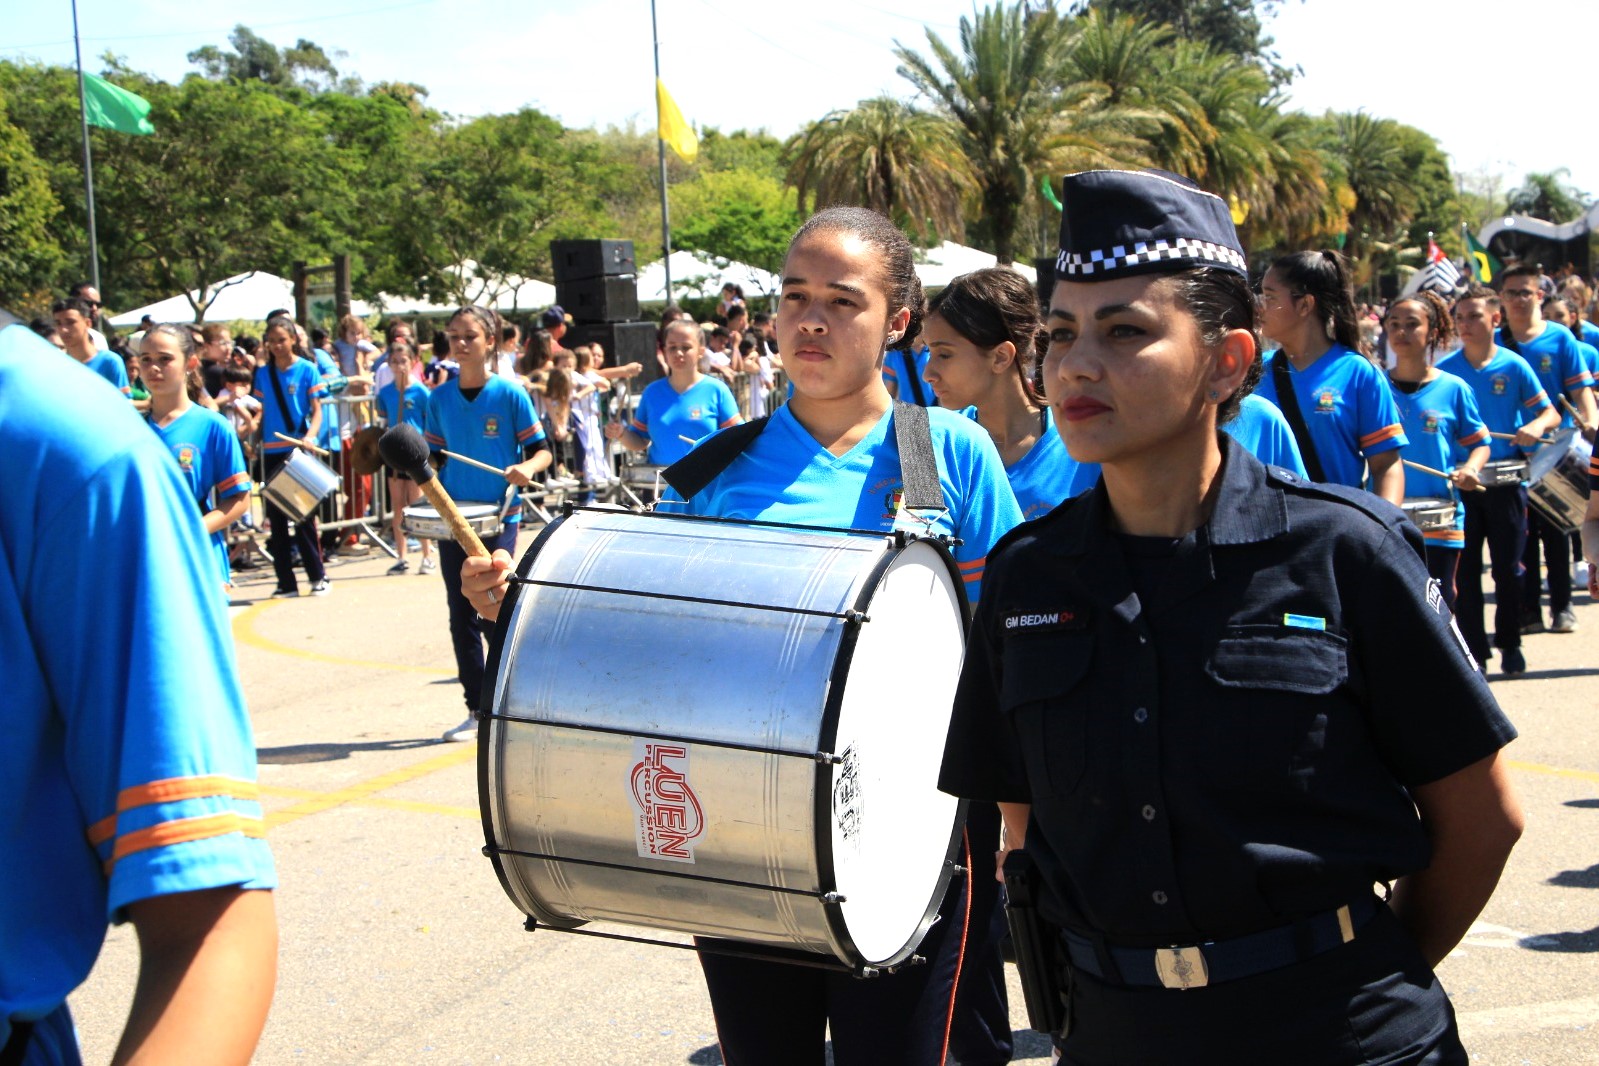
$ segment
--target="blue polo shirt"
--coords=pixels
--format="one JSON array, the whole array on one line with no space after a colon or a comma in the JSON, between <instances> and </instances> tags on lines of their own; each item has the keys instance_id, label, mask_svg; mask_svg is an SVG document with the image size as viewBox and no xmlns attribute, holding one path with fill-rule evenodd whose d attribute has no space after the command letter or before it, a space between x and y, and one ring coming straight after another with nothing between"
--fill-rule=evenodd
<instances>
[{"instance_id":1,"label":"blue polo shirt","mask_svg":"<svg viewBox=\"0 0 1599 1066\"><path fill-rule=\"evenodd\" d=\"M1551 322L1545 322L1543 332L1532 340L1519 345L1519 354L1531 367L1551 402L1558 404L1557 397L1568 396L1577 389L1593 386L1594 380L1587 367L1575 337L1567 327ZM1503 346L1507 327L1501 327L1495 334L1495 342ZM1563 410L1561 426L1568 427L1575 425L1574 419Z\"/></svg>"},{"instance_id":2,"label":"blue polo shirt","mask_svg":"<svg viewBox=\"0 0 1599 1066\"><path fill-rule=\"evenodd\" d=\"M0 1044L8 1038L13 1021L49 1018L91 971L109 922L124 920L129 904L157 896L231 886L255 889L276 885L256 784L255 751L224 606L213 593L216 576L193 497L167 449L126 401L101 389L82 390L79 370L28 329L0 328L0 446L11 467L5 507L0 507L0 663L7 737L0 749L0 870Z\"/></svg>"},{"instance_id":3,"label":"blue polo shirt","mask_svg":"<svg viewBox=\"0 0 1599 1066\"><path fill-rule=\"evenodd\" d=\"M305 359L297 359L287 370L279 370L274 361L255 370L254 394L262 403L262 450L268 453L286 453L297 446L277 438L279 432L298 439L302 438L308 425L314 408L326 394L326 387L315 365ZM283 401L281 405L273 382L274 376L278 381ZM288 422L283 418L283 408L287 408Z\"/></svg>"},{"instance_id":4,"label":"blue polo shirt","mask_svg":"<svg viewBox=\"0 0 1599 1066\"><path fill-rule=\"evenodd\" d=\"M1384 376L1365 356L1336 343L1302 372L1288 363L1294 391L1327 482L1359 488L1364 484L1364 459L1403 447L1407 443ZM1256 394L1280 406L1273 375L1273 360L1288 358L1278 350L1269 355Z\"/></svg>"},{"instance_id":5,"label":"blue polo shirt","mask_svg":"<svg viewBox=\"0 0 1599 1066\"><path fill-rule=\"evenodd\" d=\"M1403 458L1445 472L1464 460L1470 450L1489 442L1488 429L1481 419L1472 390L1465 382L1451 374L1441 373L1411 394L1393 386L1393 398L1400 413L1408 443L1402 451ZM1464 548L1464 508L1451 482L1406 465L1405 470L1405 498L1451 499L1455 504L1454 522L1450 529L1422 531L1424 542L1441 547Z\"/></svg>"},{"instance_id":6,"label":"blue polo shirt","mask_svg":"<svg viewBox=\"0 0 1599 1066\"><path fill-rule=\"evenodd\" d=\"M930 357L930 349L923 344L914 352L888 351L885 356L881 373L882 379L890 394L901 402L918 403L916 386L906 382L908 361L914 369L914 377L924 401L923 406L937 406L937 400L933 389L922 377Z\"/></svg>"},{"instance_id":7,"label":"blue polo shirt","mask_svg":"<svg viewBox=\"0 0 1599 1066\"><path fill-rule=\"evenodd\" d=\"M935 518L930 529L901 511L903 479L891 407L866 436L841 457L833 455L793 418L789 405L780 406L750 446L686 505L673 490L657 506L688 514L858 529L908 529L960 538L953 553L970 601L979 600L988 547L1023 519L994 445L986 431L957 413L940 408L928 408L931 438L947 510Z\"/></svg>"},{"instance_id":8,"label":"blue polo shirt","mask_svg":"<svg viewBox=\"0 0 1599 1066\"><path fill-rule=\"evenodd\" d=\"M665 377L646 386L628 426L633 433L649 441L648 458L651 465L670 465L687 454L694 445L717 430L742 421L736 401L728 387L720 379L704 376L680 394Z\"/></svg>"},{"instance_id":9,"label":"blue polo shirt","mask_svg":"<svg viewBox=\"0 0 1599 1066\"><path fill-rule=\"evenodd\" d=\"M392 427L403 423L411 426L420 433L426 433L425 424L430 392L427 387L413 378L402 398L395 382L391 382L379 390L377 398L386 425Z\"/></svg>"},{"instance_id":10,"label":"blue polo shirt","mask_svg":"<svg viewBox=\"0 0 1599 1066\"><path fill-rule=\"evenodd\" d=\"M1080 464L1071 458L1057 429L1052 409L1046 407L1044 412L1045 424L1038 439L1025 455L1006 468L1005 472L1025 520L1036 518L1046 513L1073 494L1072 490Z\"/></svg>"},{"instance_id":11,"label":"blue polo shirt","mask_svg":"<svg viewBox=\"0 0 1599 1066\"><path fill-rule=\"evenodd\" d=\"M244 456L237 435L227 420L217 413L195 404L164 428L150 420L150 426L170 451L201 515L224 506L251 488ZM209 541L223 583L231 580L225 529L211 534Z\"/></svg>"},{"instance_id":12,"label":"blue polo shirt","mask_svg":"<svg viewBox=\"0 0 1599 1066\"><path fill-rule=\"evenodd\" d=\"M424 435L432 451L450 450L501 469L522 461L523 447L545 441L545 434L524 388L516 382L497 375L490 375L479 394L470 401L462 394L458 377L429 393ZM453 460L447 460L438 475L445 489L456 502L499 502L507 496L509 482L505 478ZM520 510L514 507L505 517L506 524L520 522Z\"/></svg>"},{"instance_id":13,"label":"blue polo shirt","mask_svg":"<svg viewBox=\"0 0 1599 1066\"><path fill-rule=\"evenodd\" d=\"M95 353L84 365L119 389L126 396L132 392L124 360L111 351L101 350Z\"/></svg>"},{"instance_id":14,"label":"blue polo shirt","mask_svg":"<svg viewBox=\"0 0 1599 1066\"><path fill-rule=\"evenodd\" d=\"M1481 420L1491 432L1512 433L1547 409L1551 402L1538 379L1526 362L1506 349L1496 348L1491 358L1479 369L1472 366L1463 349L1439 361L1435 368L1460 379L1471 389ZM1489 438L1490 461L1506 461L1524 457L1524 453L1509 441Z\"/></svg>"}]
</instances>

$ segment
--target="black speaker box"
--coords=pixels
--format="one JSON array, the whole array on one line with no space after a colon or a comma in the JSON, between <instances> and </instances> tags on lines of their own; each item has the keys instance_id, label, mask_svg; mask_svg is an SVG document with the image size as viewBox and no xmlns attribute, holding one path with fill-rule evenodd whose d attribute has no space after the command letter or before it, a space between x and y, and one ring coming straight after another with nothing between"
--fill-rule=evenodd
<instances>
[{"instance_id":1,"label":"black speaker box","mask_svg":"<svg viewBox=\"0 0 1599 1066\"><path fill-rule=\"evenodd\" d=\"M1055 269L1058 257L1036 258L1032 260L1036 273L1036 286L1042 315L1047 316L1055 285Z\"/></svg>"},{"instance_id":2,"label":"black speaker box","mask_svg":"<svg viewBox=\"0 0 1599 1066\"><path fill-rule=\"evenodd\" d=\"M599 276L575 280L558 278L556 282L556 303L577 322L609 322L634 320L640 316L636 276L632 275L620 276Z\"/></svg>"},{"instance_id":3,"label":"black speaker box","mask_svg":"<svg viewBox=\"0 0 1599 1066\"><path fill-rule=\"evenodd\" d=\"M603 347L605 354L604 365L612 367L634 362L640 363L644 369L642 375L629 381L634 391L661 376L660 366L656 358L657 328L653 322L598 322L575 324L563 339L564 346L571 348L598 341Z\"/></svg>"},{"instance_id":4,"label":"black speaker box","mask_svg":"<svg viewBox=\"0 0 1599 1066\"><path fill-rule=\"evenodd\" d=\"M595 277L636 275L637 269L633 241L618 239L553 240L550 246L553 275L556 284ZM563 304L563 310L572 310Z\"/></svg>"}]
</instances>

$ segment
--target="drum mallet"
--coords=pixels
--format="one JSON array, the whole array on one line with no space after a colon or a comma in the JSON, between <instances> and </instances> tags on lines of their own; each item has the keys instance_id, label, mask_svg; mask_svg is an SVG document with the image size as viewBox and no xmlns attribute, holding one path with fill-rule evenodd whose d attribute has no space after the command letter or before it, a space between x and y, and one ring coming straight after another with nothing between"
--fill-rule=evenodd
<instances>
[{"instance_id":1,"label":"drum mallet","mask_svg":"<svg viewBox=\"0 0 1599 1066\"><path fill-rule=\"evenodd\" d=\"M1564 409L1585 433L1590 427L1583 421L1583 417L1579 412L1567 399L1564 395L1558 395L1557 398Z\"/></svg>"},{"instance_id":2,"label":"drum mallet","mask_svg":"<svg viewBox=\"0 0 1599 1066\"><path fill-rule=\"evenodd\" d=\"M1406 459L1401 459L1405 465L1431 475L1439 477L1447 481L1451 480L1453 473L1447 472ZM1484 486L1478 485L1473 487L1472 491L1486 491Z\"/></svg>"},{"instance_id":3,"label":"drum mallet","mask_svg":"<svg viewBox=\"0 0 1599 1066\"><path fill-rule=\"evenodd\" d=\"M308 450L324 458L332 458L332 453L319 447L307 443L303 440L277 431L274 436L283 441L291 443L298 447Z\"/></svg>"},{"instance_id":4,"label":"drum mallet","mask_svg":"<svg viewBox=\"0 0 1599 1066\"><path fill-rule=\"evenodd\" d=\"M442 448L439 453L448 458L502 477L506 476L506 470Z\"/></svg>"},{"instance_id":5,"label":"drum mallet","mask_svg":"<svg viewBox=\"0 0 1599 1066\"><path fill-rule=\"evenodd\" d=\"M1505 440L1514 440L1517 435L1513 434L1489 431L1489 436L1494 439ZM1542 444L1546 444L1553 443L1553 439L1549 437L1542 437L1537 440Z\"/></svg>"},{"instance_id":6,"label":"drum mallet","mask_svg":"<svg viewBox=\"0 0 1599 1066\"><path fill-rule=\"evenodd\" d=\"M427 443L413 427L402 423L386 430L379 442L379 450L388 465L410 477L449 526L455 540L469 556L486 557L490 554L448 493L438 481L429 460Z\"/></svg>"}]
</instances>

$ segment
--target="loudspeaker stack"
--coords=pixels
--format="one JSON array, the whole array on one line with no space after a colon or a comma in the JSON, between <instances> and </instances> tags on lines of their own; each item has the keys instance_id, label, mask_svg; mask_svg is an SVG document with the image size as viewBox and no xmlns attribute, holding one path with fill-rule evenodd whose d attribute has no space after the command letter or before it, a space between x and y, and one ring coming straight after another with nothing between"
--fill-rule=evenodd
<instances>
[{"instance_id":1,"label":"loudspeaker stack","mask_svg":"<svg viewBox=\"0 0 1599 1066\"><path fill-rule=\"evenodd\" d=\"M554 240L551 250L557 302L575 321L566 343L568 347L599 342L605 349L608 366L637 362L643 365L645 372L631 383L637 388L660 376L656 353L656 325L640 320L636 265L633 241L608 239Z\"/></svg>"}]
</instances>

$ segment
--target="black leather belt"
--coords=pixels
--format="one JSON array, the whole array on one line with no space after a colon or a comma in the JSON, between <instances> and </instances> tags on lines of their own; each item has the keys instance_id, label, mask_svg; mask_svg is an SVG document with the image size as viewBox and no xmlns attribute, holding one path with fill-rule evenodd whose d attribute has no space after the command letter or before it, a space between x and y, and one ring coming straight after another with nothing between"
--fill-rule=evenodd
<instances>
[{"instance_id":1,"label":"black leather belt","mask_svg":"<svg viewBox=\"0 0 1599 1066\"><path fill-rule=\"evenodd\" d=\"M1188 989L1254 976L1294 964L1350 942L1382 904L1374 897L1367 897L1331 911L1320 913L1287 925L1229 939L1159 948L1125 948L1104 943L1070 930L1062 930L1062 936L1072 967L1104 982L1132 987L1157 987Z\"/></svg>"}]
</instances>

